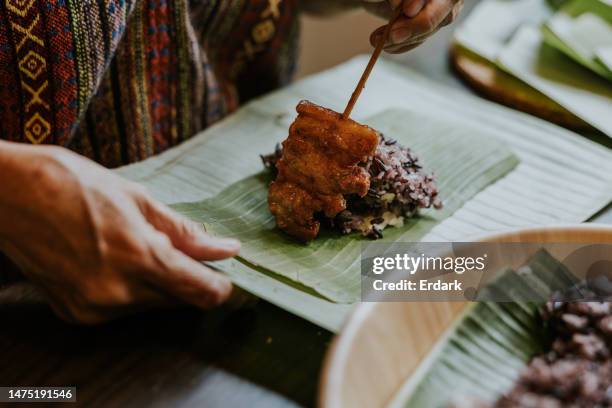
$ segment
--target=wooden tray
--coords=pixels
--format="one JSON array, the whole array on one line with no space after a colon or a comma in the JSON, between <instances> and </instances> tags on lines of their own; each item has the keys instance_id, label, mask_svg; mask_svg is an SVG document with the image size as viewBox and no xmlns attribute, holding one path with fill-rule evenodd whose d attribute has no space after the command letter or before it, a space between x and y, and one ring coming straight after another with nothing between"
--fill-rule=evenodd
<instances>
[{"instance_id":1,"label":"wooden tray","mask_svg":"<svg viewBox=\"0 0 612 408\"><path fill-rule=\"evenodd\" d=\"M450 52L450 63L452 68L464 82L483 97L515 109L528 113L559 125L579 132L586 131L593 132L594 128L543 94L511 75L504 72L485 59L457 44L452 44Z\"/></svg>"}]
</instances>

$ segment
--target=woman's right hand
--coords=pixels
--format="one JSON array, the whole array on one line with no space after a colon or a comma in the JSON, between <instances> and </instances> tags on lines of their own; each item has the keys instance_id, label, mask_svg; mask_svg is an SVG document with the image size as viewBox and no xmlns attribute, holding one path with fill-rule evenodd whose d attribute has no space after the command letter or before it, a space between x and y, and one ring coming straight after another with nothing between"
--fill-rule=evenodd
<instances>
[{"instance_id":1,"label":"woman's right hand","mask_svg":"<svg viewBox=\"0 0 612 408\"><path fill-rule=\"evenodd\" d=\"M402 15L394 22L384 50L390 53L402 53L418 47L441 28L453 22L463 7L464 0L361 0L368 11L382 17L388 21L396 8L402 6ZM386 25L379 28L373 32L370 39L372 46L376 45L385 31Z\"/></svg>"},{"instance_id":2,"label":"woman's right hand","mask_svg":"<svg viewBox=\"0 0 612 408\"><path fill-rule=\"evenodd\" d=\"M185 302L203 308L211 308L224 302L232 293L232 285L227 277L208 268L199 262L224 259L236 255L240 247L239 241L213 237L204 232L201 226L184 218L156 201L139 185L125 180L91 161L60 147L21 145L9 142L0 142L0 172L3 181L0 185L0 250L18 264L25 276L44 292L58 315L68 321L93 324L155 306Z\"/></svg>"}]
</instances>

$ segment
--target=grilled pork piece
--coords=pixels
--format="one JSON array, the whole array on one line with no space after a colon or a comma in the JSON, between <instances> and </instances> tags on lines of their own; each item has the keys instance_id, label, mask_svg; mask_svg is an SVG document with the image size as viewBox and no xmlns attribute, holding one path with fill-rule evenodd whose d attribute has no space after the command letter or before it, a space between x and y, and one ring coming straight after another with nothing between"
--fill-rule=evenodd
<instances>
[{"instance_id":1,"label":"grilled pork piece","mask_svg":"<svg viewBox=\"0 0 612 408\"><path fill-rule=\"evenodd\" d=\"M278 227L293 236L305 241L313 240L319 233L320 221L315 218L315 214L321 212L328 218L333 218L347 207L345 196L354 194L361 197L367 194L370 184L370 178L366 169L358 164L366 163L374 154L379 140L377 131L350 120L342 120L339 114L303 100L297 107L298 117L290 128L288 137L283 143L282 157L276 162L277 178L270 186L268 199L270 210L276 218Z\"/></svg>"}]
</instances>

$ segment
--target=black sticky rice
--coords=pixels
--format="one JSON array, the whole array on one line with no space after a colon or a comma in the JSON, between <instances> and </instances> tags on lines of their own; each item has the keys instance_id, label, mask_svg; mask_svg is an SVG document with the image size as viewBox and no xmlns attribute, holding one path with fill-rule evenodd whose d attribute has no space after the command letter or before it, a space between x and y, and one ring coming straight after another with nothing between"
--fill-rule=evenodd
<instances>
[{"instance_id":1,"label":"black sticky rice","mask_svg":"<svg viewBox=\"0 0 612 408\"><path fill-rule=\"evenodd\" d=\"M547 352L533 358L517 380L513 388L494 403L490 404L474 401L465 401L453 403L453 408L575 408L587 407L598 408L612 407L612 304L609 291L603 298L601 293L595 293L589 285L582 283L570 291L575 291L577 295L556 293L541 311L541 317L551 336ZM565 301L569 299L583 299L580 301Z\"/></svg>"}]
</instances>

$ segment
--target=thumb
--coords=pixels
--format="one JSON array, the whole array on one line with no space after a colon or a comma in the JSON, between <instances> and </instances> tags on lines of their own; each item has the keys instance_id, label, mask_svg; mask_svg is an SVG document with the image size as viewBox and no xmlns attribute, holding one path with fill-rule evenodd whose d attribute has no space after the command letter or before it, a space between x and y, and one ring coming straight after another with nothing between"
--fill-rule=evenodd
<instances>
[{"instance_id":1,"label":"thumb","mask_svg":"<svg viewBox=\"0 0 612 408\"><path fill-rule=\"evenodd\" d=\"M202 226L178 214L166 206L161 204L147 196L140 199L139 206L143 214L147 220L154 228L168 236L173 246L187 255L198 260L209 260L211 261L223 259L235 256L240 251L240 241L233 239L215 237L210 235L203 230Z\"/></svg>"}]
</instances>

